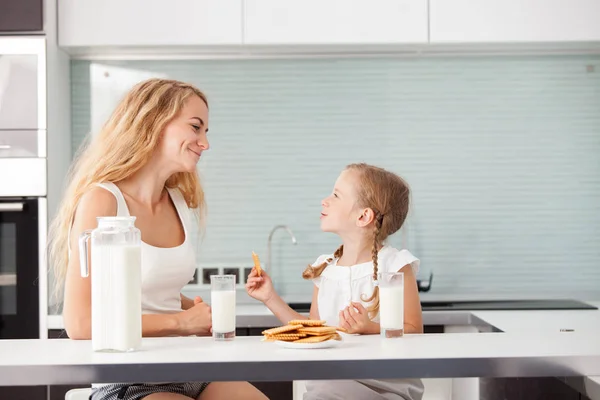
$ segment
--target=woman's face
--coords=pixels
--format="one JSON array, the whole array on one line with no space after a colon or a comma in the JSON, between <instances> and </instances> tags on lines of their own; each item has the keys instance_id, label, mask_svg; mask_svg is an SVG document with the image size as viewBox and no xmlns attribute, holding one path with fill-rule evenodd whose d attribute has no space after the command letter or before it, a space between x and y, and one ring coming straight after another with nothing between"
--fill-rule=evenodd
<instances>
[{"instance_id":1,"label":"woman's face","mask_svg":"<svg viewBox=\"0 0 600 400\"><path fill-rule=\"evenodd\" d=\"M208 108L204 101L197 96L192 96L185 102L184 106L178 116L173 119L165 128L159 149L159 156L176 172L194 172L198 162L203 152L209 149L209 144L207 136L208 128Z\"/></svg>"}]
</instances>

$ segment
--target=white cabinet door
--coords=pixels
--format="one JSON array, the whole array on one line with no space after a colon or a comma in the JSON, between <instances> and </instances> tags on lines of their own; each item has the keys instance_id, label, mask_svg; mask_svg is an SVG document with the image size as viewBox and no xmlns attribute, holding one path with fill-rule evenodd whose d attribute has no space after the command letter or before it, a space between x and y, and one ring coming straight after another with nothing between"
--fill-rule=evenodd
<instances>
[{"instance_id":1,"label":"white cabinet door","mask_svg":"<svg viewBox=\"0 0 600 400\"><path fill-rule=\"evenodd\" d=\"M240 45L242 41L242 0L60 0L58 4L59 46L141 46L182 45Z\"/></svg>"},{"instance_id":2,"label":"white cabinet door","mask_svg":"<svg viewBox=\"0 0 600 400\"><path fill-rule=\"evenodd\" d=\"M300 45L323 44L387 44L410 43L426 43L428 39L427 24L427 0L244 0L244 44L296 44Z\"/></svg>"},{"instance_id":3,"label":"white cabinet door","mask_svg":"<svg viewBox=\"0 0 600 400\"><path fill-rule=\"evenodd\" d=\"M551 42L600 41L600 0L430 0L430 38L432 43L472 43Z\"/></svg>"}]
</instances>

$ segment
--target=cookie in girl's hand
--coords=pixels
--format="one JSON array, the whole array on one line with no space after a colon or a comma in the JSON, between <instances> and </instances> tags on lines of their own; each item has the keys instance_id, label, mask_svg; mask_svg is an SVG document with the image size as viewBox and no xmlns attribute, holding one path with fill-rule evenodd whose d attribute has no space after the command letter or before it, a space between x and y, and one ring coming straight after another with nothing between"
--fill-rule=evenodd
<instances>
[{"instance_id":1,"label":"cookie in girl's hand","mask_svg":"<svg viewBox=\"0 0 600 400\"><path fill-rule=\"evenodd\" d=\"M261 276L262 272L262 268L261 267L259 258L257 254L253 251L252 253L252 257L254 262L254 266L257 272L258 276Z\"/></svg>"}]
</instances>

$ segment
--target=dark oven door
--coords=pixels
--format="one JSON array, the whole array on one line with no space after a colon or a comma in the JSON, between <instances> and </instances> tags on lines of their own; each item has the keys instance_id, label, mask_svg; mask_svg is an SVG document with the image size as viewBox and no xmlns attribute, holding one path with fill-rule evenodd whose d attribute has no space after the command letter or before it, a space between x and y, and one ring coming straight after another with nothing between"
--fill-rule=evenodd
<instances>
[{"instance_id":1,"label":"dark oven door","mask_svg":"<svg viewBox=\"0 0 600 400\"><path fill-rule=\"evenodd\" d=\"M0 339L26 339L39 337L39 298L38 275L39 252L38 237L38 200L30 198L0 198Z\"/></svg>"}]
</instances>

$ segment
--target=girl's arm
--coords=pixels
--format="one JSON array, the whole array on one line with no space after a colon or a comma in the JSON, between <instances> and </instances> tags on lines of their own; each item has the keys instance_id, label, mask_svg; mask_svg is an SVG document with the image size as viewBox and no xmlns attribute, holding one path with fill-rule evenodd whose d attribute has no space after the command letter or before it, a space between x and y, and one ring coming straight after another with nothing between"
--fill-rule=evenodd
<instances>
[{"instance_id":1,"label":"girl's arm","mask_svg":"<svg viewBox=\"0 0 600 400\"><path fill-rule=\"evenodd\" d=\"M422 311L416 279L411 265L407 264L398 271L404 273L404 333L412 333L416 334L423 333Z\"/></svg>"},{"instance_id":2,"label":"girl's arm","mask_svg":"<svg viewBox=\"0 0 600 400\"><path fill-rule=\"evenodd\" d=\"M318 298L319 288L315 285L314 284L313 296L312 296L310 312L309 315L310 315L310 319L315 320L320 320L320 318L318 306Z\"/></svg>"},{"instance_id":3,"label":"girl's arm","mask_svg":"<svg viewBox=\"0 0 600 400\"><path fill-rule=\"evenodd\" d=\"M407 264L398 271L404 273L404 333L408 334L423 333L422 313L416 280L411 265ZM339 313L340 323L340 327L346 330L350 333L369 334L380 334L380 324L369 319L367 310L359 303L354 302Z\"/></svg>"},{"instance_id":4,"label":"girl's arm","mask_svg":"<svg viewBox=\"0 0 600 400\"><path fill-rule=\"evenodd\" d=\"M319 319L319 315L317 303L318 289L315 285L314 287L309 317L309 318L300 314L292 309L276 292L265 304L269 309L283 324L287 324L290 320L307 319Z\"/></svg>"}]
</instances>

